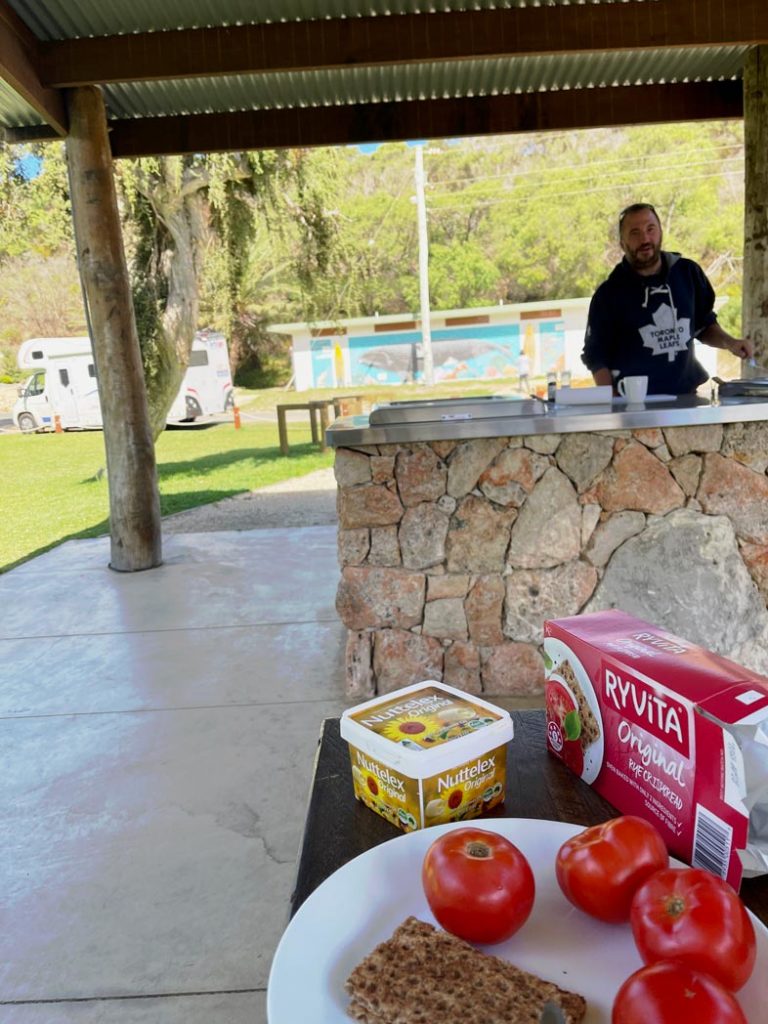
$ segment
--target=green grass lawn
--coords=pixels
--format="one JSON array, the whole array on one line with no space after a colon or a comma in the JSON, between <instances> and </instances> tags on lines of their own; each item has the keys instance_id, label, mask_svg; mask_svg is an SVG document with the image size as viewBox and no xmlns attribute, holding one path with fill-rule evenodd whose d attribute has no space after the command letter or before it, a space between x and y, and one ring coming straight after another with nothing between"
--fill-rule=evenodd
<instances>
[{"instance_id":1,"label":"green grass lawn","mask_svg":"<svg viewBox=\"0 0 768 1024\"><path fill-rule=\"evenodd\" d=\"M105 465L103 434L99 431L24 435L12 433L0 435L0 473L3 481L0 496L0 573L68 539L96 536L108 532L108 489L105 475L98 473ZM279 455L276 423L245 422L239 431L231 423L165 431L156 446L162 515L166 515L212 502L332 465L332 452L323 453L311 445L308 419L306 423L289 423L290 457Z\"/></svg>"},{"instance_id":2,"label":"green grass lawn","mask_svg":"<svg viewBox=\"0 0 768 1024\"><path fill-rule=\"evenodd\" d=\"M299 419L288 423L290 456L280 456L274 405L344 394L363 394L367 407L378 402L410 399L503 393L512 389L512 381L473 381L443 384L430 389L420 385L393 387L367 387L297 392L276 388L248 391L238 388L237 401L242 411L242 428L236 431L231 423L167 430L157 442L157 456L162 515L166 515L205 504L297 476L331 464L334 456L311 445L307 413L297 414ZM108 494L106 477L100 471L106 465L102 432L22 435L14 433L0 435L0 573L68 539L95 536L108 532Z\"/></svg>"}]
</instances>

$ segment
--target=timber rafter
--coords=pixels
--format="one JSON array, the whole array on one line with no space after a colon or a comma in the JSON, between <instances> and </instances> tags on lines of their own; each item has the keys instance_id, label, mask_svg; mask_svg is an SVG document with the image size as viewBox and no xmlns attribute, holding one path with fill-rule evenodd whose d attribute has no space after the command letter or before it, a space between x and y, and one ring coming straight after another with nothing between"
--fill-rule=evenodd
<instances>
[{"instance_id":1,"label":"timber rafter","mask_svg":"<svg viewBox=\"0 0 768 1024\"><path fill-rule=\"evenodd\" d=\"M13 89L46 123L56 135L66 135L68 127L68 117L62 93L57 89L44 85L40 76L40 45L37 39L12 8L3 2L0 6L0 79Z\"/></svg>"},{"instance_id":2,"label":"timber rafter","mask_svg":"<svg viewBox=\"0 0 768 1024\"><path fill-rule=\"evenodd\" d=\"M562 130L614 126L638 123L638 109L642 109L642 123L739 118L743 110L742 85L740 81L617 87L505 96L363 104L288 110L253 111L114 121L109 126L114 157L134 157L162 153L177 154L261 148L272 149L340 145L354 142L393 141L420 138L442 138L548 130Z\"/></svg>"}]
</instances>

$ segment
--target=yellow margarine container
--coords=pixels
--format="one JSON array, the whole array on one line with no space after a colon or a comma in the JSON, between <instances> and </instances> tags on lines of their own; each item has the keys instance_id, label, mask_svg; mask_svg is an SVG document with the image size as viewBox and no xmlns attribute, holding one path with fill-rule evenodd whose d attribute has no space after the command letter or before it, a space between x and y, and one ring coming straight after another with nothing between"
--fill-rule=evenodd
<instances>
[{"instance_id":1,"label":"yellow margarine container","mask_svg":"<svg viewBox=\"0 0 768 1024\"><path fill-rule=\"evenodd\" d=\"M474 818L502 802L505 790L506 746L514 734L510 713L475 696L436 681L424 681L371 700L343 712L340 733L349 743L355 797L383 817L406 831L442 823Z\"/></svg>"}]
</instances>

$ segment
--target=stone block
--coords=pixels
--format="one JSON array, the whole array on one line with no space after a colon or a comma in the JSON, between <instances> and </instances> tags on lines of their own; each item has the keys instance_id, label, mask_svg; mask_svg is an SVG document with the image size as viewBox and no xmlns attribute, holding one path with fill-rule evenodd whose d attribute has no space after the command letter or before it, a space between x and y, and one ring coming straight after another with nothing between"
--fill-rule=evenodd
<instances>
[{"instance_id":1,"label":"stone block","mask_svg":"<svg viewBox=\"0 0 768 1024\"><path fill-rule=\"evenodd\" d=\"M471 440L458 445L451 455L448 466L447 493L453 497L460 498L468 494L476 485L480 477L505 445L505 440L497 438Z\"/></svg>"},{"instance_id":2,"label":"stone block","mask_svg":"<svg viewBox=\"0 0 768 1024\"><path fill-rule=\"evenodd\" d=\"M520 507L539 479L550 466L549 459L520 446L520 448L505 448L481 475L478 482L479 489L485 497L499 505Z\"/></svg>"},{"instance_id":3,"label":"stone block","mask_svg":"<svg viewBox=\"0 0 768 1024\"><path fill-rule=\"evenodd\" d=\"M383 694L411 684L428 680L442 681L443 675L443 646L435 637L421 636L407 631L392 629L384 629L374 635L373 658L373 669L377 692Z\"/></svg>"},{"instance_id":4,"label":"stone block","mask_svg":"<svg viewBox=\"0 0 768 1024\"><path fill-rule=\"evenodd\" d=\"M370 457L357 450L340 448L336 450L334 465L334 473L336 481L339 487L345 488L371 482L371 461Z\"/></svg>"},{"instance_id":5,"label":"stone block","mask_svg":"<svg viewBox=\"0 0 768 1024\"><path fill-rule=\"evenodd\" d=\"M427 602L448 598L464 598L468 591L470 583L470 576L462 574L446 574L442 576L429 577L427 585Z\"/></svg>"},{"instance_id":6,"label":"stone block","mask_svg":"<svg viewBox=\"0 0 768 1024\"><path fill-rule=\"evenodd\" d=\"M393 567L401 565L401 556L398 538L398 526L385 526L383 527L375 527L370 530L370 546L367 562L372 565Z\"/></svg>"},{"instance_id":7,"label":"stone block","mask_svg":"<svg viewBox=\"0 0 768 1024\"><path fill-rule=\"evenodd\" d=\"M720 451L723 438L723 426L719 424L711 424L707 425L699 425L664 428L665 441L673 457L681 456L693 452L716 452Z\"/></svg>"},{"instance_id":8,"label":"stone block","mask_svg":"<svg viewBox=\"0 0 768 1024\"><path fill-rule=\"evenodd\" d=\"M545 669L543 660L535 645L508 642L499 646L481 649L481 676L484 695L491 696L505 696L540 695L544 693Z\"/></svg>"},{"instance_id":9,"label":"stone block","mask_svg":"<svg viewBox=\"0 0 768 1024\"><path fill-rule=\"evenodd\" d=\"M641 428L632 430L632 437L650 449L655 449L664 443L664 437L661 428Z\"/></svg>"},{"instance_id":10,"label":"stone block","mask_svg":"<svg viewBox=\"0 0 768 1024\"><path fill-rule=\"evenodd\" d=\"M598 580L597 572L594 567L580 560L574 561L551 569L515 570L505 578L506 590L505 614L503 630L505 636L516 641L539 644L543 643L543 624L545 620L578 614L592 595Z\"/></svg>"},{"instance_id":11,"label":"stone block","mask_svg":"<svg viewBox=\"0 0 768 1024\"><path fill-rule=\"evenodd\" d=\"M456 641L445 650L444 657L444 670L443 681L448 684L468 693L478 694L482 692L480 669L480 654L475 644L461 641Z\"/></svg>"},{"instance_id":12,"label":"stone block","mask_svg":"<svg viewBox=\"0 0 768 1024\"><path fill-rule=\"evenodd\" d=\"M585 491L590 487L609 464L613 454L613 440L599 434L576 433L565 435L557 450L556 460L558 466L570 479L580 493Z\"/></svg>"},{"instance_id":13,"label":"stone block","mask_svg":"<svg viewBox=\"0 0 768 1024\"><path fill-rule=\"evenodd\" d=\"M345 529L390 525L399 522L403 514L403 507L397 495L390 491L386 486L370 484L361 486L339 489L337 497L337 506L340 528Z\"/></svg>"},{"instance_id":14,"label":"stone block","mask_svg":"<svg viewBox=\"0 0 768 1024\"><path fill-rule=\"evenodd\" d=\"M446 460L456 447L458 442L454 440L446 440L442 441L434 441L429 443L435 453L442 459Z\"/></svg>"},{"instance_id":15,"label":"stone block","mask_svg":"<svg viewBox=\"0 0 768 1024\"><path fill-rule=\"evenodd\" d=\"M469 635L472 641L479 645L495 645L503 643L504 637L502 630L502 615L505 592L505 586L502 577L495 576L481 576L476 580L465 601L465 608Z\"/></svg>"},{"instance_id":16,"label":"stone block","mask_svg":"<svg viewBox=\"0 0 768 1024\"><path fill-rule=\"evenodd\" d=\"M446 541L449 525L449 516L439 511L436 505L425 502L406 510L400 525L398 538L403 564L409 568L425 568L442 563L445 557Z\"/></svg>"},{"instance_id":17,"label":"stone block","mask_svg":"<svg viewBox=\"0 0 768 1024\"><path fill-rule=\"evenodd\" d=\"M768 674L768 612L739 551L732 524L725 516L706 515L682 508L650 522L642 533L628 540L615 552L585 611L619 608L761 673Z\"/></svg>"},{"instance_id":18,"label":"stone block","mask_svg":"<svg viewBox=\"0 0 768 1024\"><path fill-rule=\"evenodd\" d=\"M459 505L451 521L446 543L447 565L449 572L491 573L503 571L511 524L515 515L514 510L504 510L491 506L487 501L470 494Z\"/></svg>"},{"instance_id":19,"label":"stone block","mask_svg":"<svg viewBox=\"0 0 768 1024\"><path fill-rule=\"evenodd\" d=\"M339 529L337 538L339 563L342 567L346 565L360 565L365 561L370 545L369 531L366 527L352 530Z\"/></svg>"},{"instance_id":20,"label":"stone block","mask_svg":"<svg viewBox=\"0 0 768 1024\"><path fill-rule=\"evenodd\" d=\"M522 508L512 528L508 556L510 566L525 568L548 567L570 561L578 556L581 548L581 535L582 515L574 487L566 475L552 465L540 480Z\"/></svg>"},{"instance_id":21,"label":"stone block","mask_svg":"<svg viewBox=\"0 0 768 1024\"><path fill-rule=\"evenodd\" d=\"M581 545L582 549L586 548L600 519L602 510L598 504L584 504L582 510Z\"/></svg>"},{"instance_id":22,"label":"stone block","mask_svg":"<svg viewBox=\"0 0 768 1024\"><path fill-rule=\"evenodd\" d=\"M447 467L428 444L416 445L399 451L395 463L395 475L401 501L407 507L415 506L423 502L435 501L446 493Z\"/></svg>"},{"instance_id":23,"label":"stone block","mask_svg":"<svg viewBox=\"0 0 768 1024\"><path fill-rule=\"evenodd\" d=\"M393 456L373 456L370 460L372 482L376 484L389 484L394 478L394 472L395 460Z\"/></svg>"},{"instance_id":24,"label":"stone block","mask_svg":"<svg viewBox=\"0 0 768 1024\"><path fill-rule=\"evenodd\" d=\"M684 504L684 493L665 465L643 445L632 441L615 455L612 465L606 470L595 488L599 502L606 511L633 510L658 514L664 514Z\"/></svg>"},{"instance_id":25,"label":"stone block","mask_svg":"<svg viewBox=\"0 0 768 1024\"><path fill-rule=\"evenodd\" d=\"M752 578L760 593L764 603L768 604L768 545L757 545L745 543L741 545L741 554L744 562Z\"/></svg>"},{"instance_id":26,"label":"stone block","mask_svg":"<svg viewBox=\"0 0 768 1024\"><path fill-rule=\"evenodd\" d=\"M719 454L706 454L698 490L696 495L705 512L714 515L725 515L730 519L739 538L753 544L768 544L768 479L730 458L725 458Z\"/></svg>"},{"instance_id":27,"label":"stone block","mask_svg":"<svg viewBox=\"0 0 768 1024\"><path fill-rule=\"evenodd\" d=\"M554 455L558 448L562 439L562 435L558 434L543 435L526 436L524 440L524 444L527 448L544 455Z\"/></svg>"},{"instance_id":28,"label":"stone block","mask_svg":"<svg viewBox=\"0 0 768 1024\"><path fill-rule=\"evenodd\" d=\"M375 689L372 664L372 644L373 634L366 632L360 632L348 631L347 635L345 664L346 668L346 682L345 689L347 697L361 701L375 696Z\"/></svg>"},{"instance_id":29,"label":"stone block","mask_svg":"<svg viewBox=\"0 0 768 1024\"><path fill-rule=\"evenodd\" d=\"M421 623L424 605L425 579L424 574L395 569L381 568L373 566L348 566L343 569L336 596L336 608L340 617L348 629L359 631L372 628L397 627L405 629Z\"/></svg>"},{"instance_id":30,"label":"stone block","mask_svg":"<svg viewBox=\"0 0 768 1024\"><path fill-rule=\"evenodd\" d=\"M764 421L726 424L724 430L721 454L731 458L758 473L765 473L768 468L768 423Z\"/></svg>"},{"instance_id":31,"label":"stone block","mask_svg":"<svg viewBox=\"0 0 768 1024\"><path fill-rule=\"evenodd\" d=\"M429 602L425 605L422 634L432 636L444 639L468 640L468 636L466 615L464 609L464 602L462 598L445 598Z\"/></svg>"},{"instance_id":32,"label":"stone block","mask_svg":"<svg viewBox=\"0 0 768 1024\"><path fill-rule=\"evenodd\" d=\"M623 511L607 516L596 529L591 540L586 548L585 554L588 560L595 566L602 567L606 565L615 550L631 537L636 536L645 528L646 520L644 513L632 511Z\"/></svg>"},{"instance_id":33,"label":"stone block","mask_svg":"<svg viewBox=\"0 0 768 1024\"><path fill-rule=\"evenodd\" d=\"M669 464L670 471L684 492L689 497L695 495L699 484L702 466L702 458L698 455L690 453L671 460Z\"/></svg>"}]
</instances>

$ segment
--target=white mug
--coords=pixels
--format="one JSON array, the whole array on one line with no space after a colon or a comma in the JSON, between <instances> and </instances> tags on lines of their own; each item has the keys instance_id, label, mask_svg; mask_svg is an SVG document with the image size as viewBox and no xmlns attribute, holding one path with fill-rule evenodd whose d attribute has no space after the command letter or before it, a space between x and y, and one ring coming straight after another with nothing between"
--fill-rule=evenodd
<instances>
[{"instance_id":1,"label":"white mug","mask_svg":"<svg viewBox=\"0 0 768 1024\"><path fill-rule=\"evenodd\" d=\"M627 376L619 380L618 385L618 390L619 394L627 398L630 403L639 403L645 400L647 394L648 384L648 376Z\"/></svg>"}]
</instances>

